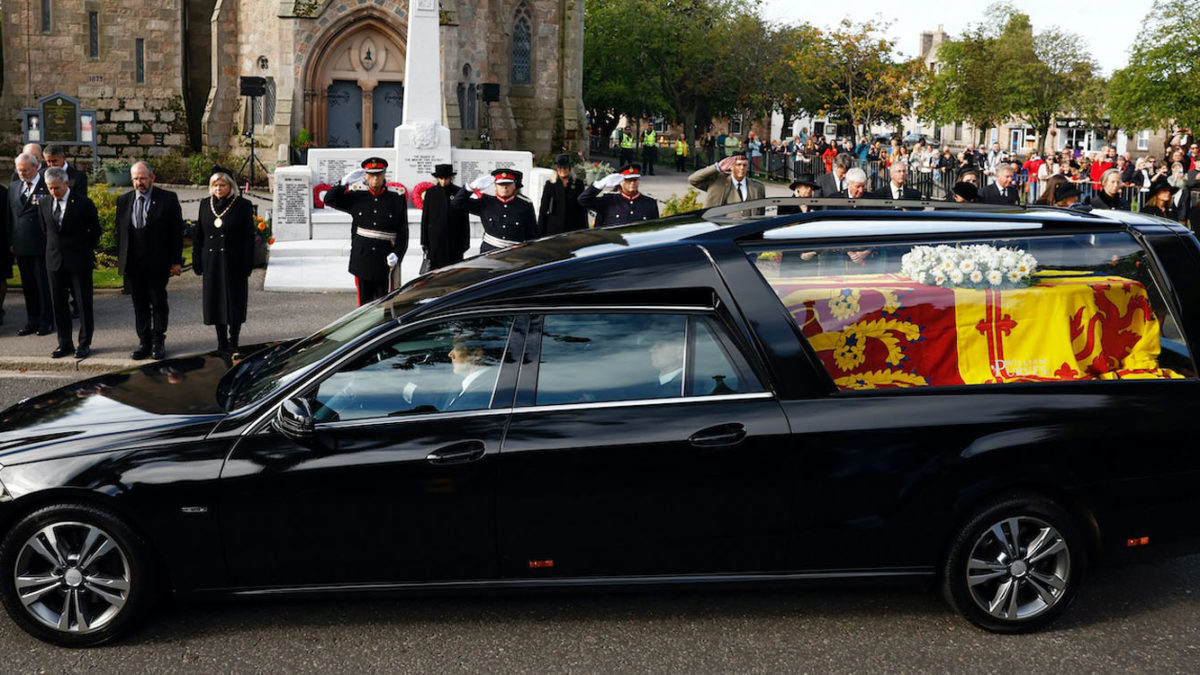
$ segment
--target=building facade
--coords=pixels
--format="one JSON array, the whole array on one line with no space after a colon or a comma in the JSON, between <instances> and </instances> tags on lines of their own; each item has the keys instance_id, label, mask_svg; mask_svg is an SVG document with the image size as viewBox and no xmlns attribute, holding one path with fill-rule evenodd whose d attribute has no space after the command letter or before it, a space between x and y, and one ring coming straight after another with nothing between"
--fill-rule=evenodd
<instances>
[{"instance_id":1,"label":"building facade","mask_svg":"<svg viewBox=\"0 0 1200 675\"><path fill-rule=\"evenodd\" d=\"M306 129L314 147L392 146L392 131L402 120L408 0L164 0L155 4L129 0L3 0L3 53L5 77L0 95L6 145L21 141L20 109L34 107L40 97L60 91L80 99L81 108L95 108L99 158L160 156L203 149L247 151L251 126L260 154L293 142ZM586 147L582 93L583 4L572 0L440 0L442 54L412 55L414 68L441 68L445 119L456 146L528 150L540 155ZM264 77L266 94L253 99L240 95L240 77Z\"/></svg>"}]
</instances>

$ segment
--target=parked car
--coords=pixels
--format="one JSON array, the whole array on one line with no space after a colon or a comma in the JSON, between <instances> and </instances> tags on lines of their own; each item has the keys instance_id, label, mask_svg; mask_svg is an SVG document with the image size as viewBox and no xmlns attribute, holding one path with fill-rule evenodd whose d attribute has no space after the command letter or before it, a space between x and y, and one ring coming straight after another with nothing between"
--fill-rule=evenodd
<instances>
[{"instance_id":1,"label":"parked car","mask_svg":"<svg viewBox=\"0 0 1200 675\"><path fill-rule=\"evenodd\" d=\"M1200 537L1200 456L1189 443L1198 391L1194 355L1200 330L1200 245L1177 223L1129 213L995 207L935 211L847 210L823 199L823 212L735 219L745 203L633 226L579 231L531 242L440 269L306 337L263 346L238 359L213 353L171 359L88 379L21 402L0 414L0 594L13 621L34 636L61 645L93 645L121 636L148 614L160 593L254 597L414 591L892 579L937 582L956 611L988 631L1017 632L1043 627L1064 613L1093 566L1195 551Z\"/></svg>"},{"instance_id":2,"label":"parked car","mask_svg":"<svg viewBox=\"0 0 1200 675\"><path fill-rule=\"evenodd\" d=\"M922 141L929 142L927 135L910 132L910 133L904 135L902 139L903 144L910 147L915 145Z\"/></svg>"}]
</instances>

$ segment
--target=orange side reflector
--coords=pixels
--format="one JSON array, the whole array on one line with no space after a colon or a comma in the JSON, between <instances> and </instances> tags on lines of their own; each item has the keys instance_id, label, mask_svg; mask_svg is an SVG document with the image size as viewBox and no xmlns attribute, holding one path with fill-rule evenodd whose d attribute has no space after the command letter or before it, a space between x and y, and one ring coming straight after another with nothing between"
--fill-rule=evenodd
<instances>
[{"instance_id":1,"label":"orange side reflector","mask_svg":"<svg viewBox=\"0 0 1200 675\"><path fill-rule=\"evenodd\" d=\"M1133 538L1127 539L1126 543L1127 547L1131 547L1144 546L1149 545L1150 541L1150 537L1142 537L1138 538Z\"/></svg>"},{"instance_id":2,"label":"orange side reflector","mask_svg":"<svg viewBox=\"0 0 1200 675\"><path fill-rule=\"evenodd\" d=\"M551 558L551 560L530 560L528 564L530 569L545 568L554 568L554 562Z\"/></svg>"}]
</instances>

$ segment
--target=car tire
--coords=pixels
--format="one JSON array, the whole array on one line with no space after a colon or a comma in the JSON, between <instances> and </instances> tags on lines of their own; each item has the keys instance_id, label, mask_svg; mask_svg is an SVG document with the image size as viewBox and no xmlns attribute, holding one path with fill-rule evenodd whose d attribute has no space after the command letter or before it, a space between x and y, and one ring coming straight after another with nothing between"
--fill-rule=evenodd
<instances>
[{"instance_id":1,"label":"car tire","mask_svg":"<svg viewBox=\"0 0 1200 675\"><path fill-rule=\"evenodd\" d=\"M978 510L956 533L948 552L943 573L943 594L952 607L972 623L988 631L1000 633L1017 633L1037 630L1050 624L1065 612L1076 595L1086 567L1086 543L1082 531L1069 513L1049 499L1034 495L1014 495L992 502Z\"/></svg>"},{"instance_id":2,"label":"car tire","mask_svg":"<svg viewBox=\"0 0 1200 675\"><path fill-rule=\"evenodd\" d=\"M158 588L144 541L121 519L105 509L83 504L59 504L40 508L20 519L0 543L0 597L13 620L25 631L37 638L60 646L79 647L98 645L128 632L152 607Z\"/></svg>"}]
</instances>

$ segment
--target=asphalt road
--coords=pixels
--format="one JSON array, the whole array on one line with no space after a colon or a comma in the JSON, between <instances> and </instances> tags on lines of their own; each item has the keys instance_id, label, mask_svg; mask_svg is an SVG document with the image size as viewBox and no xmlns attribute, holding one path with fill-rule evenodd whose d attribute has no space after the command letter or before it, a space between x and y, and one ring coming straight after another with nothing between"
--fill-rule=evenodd
<instances>
[{"instance_id":1,"label":"asphalt road","mask_svg":"<svg viewBox=\"0 0 1200 675\"><path fill-rule=\"evenodd\" d=\"M977 630L953 614L937 593L921 588L804 587L786 589L505 596L189 603L165 602L145 626L118 644L89 650L60 650L31 638L0 616L0 672L7 673L381 673L470 672L493 673L727 673L909 673L1119 672L1194 673L1200 669L1200 555L1157 563L1100 571L1091 576L1071 610L1052 630L1025 636L996 636ZM0 408L80 377L80 373L0 373Z\"/></svg>"}]
</instances>

